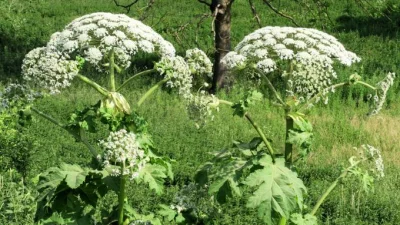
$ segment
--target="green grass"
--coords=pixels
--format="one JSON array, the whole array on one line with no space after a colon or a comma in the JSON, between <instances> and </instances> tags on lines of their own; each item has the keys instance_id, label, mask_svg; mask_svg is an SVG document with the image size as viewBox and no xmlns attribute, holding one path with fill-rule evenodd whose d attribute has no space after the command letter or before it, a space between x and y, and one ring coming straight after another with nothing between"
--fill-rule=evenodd
<instances>
[{"instance_id":1,"label":"green grass","mask_svg":"<svg viewBox=\"0 0 400 225\"><path fill-rule=\"evenodd\" d=\"M400 85L398 80L389 95L387 106L379 116L369 119L364 116L369 106L362 101L365 90L358 88L347 89L332 97L328 105L318 107L310 114L315 130L314 150L303 165L298 168L300 176L304 178L309 191L308 203L311 207L321 193L340 174L340 169L347 165L347 158L356 152L351 149L365 143L380 147L387 162L385 179L377 182L375 193L366 194L358 193L345 182L338 187L323 205L318 214L320 221L324 224L348 225L371 224L398 224L400 220L399 161L396 156L399 152L399 127L400 104L399 100ZM159 154L170 157L176 161L173 165L175 180L167 185L166 194L160 197L153 195L146 187L134 185L130 189L130 203L144 212L156 212L159 203L169 204L179 188L193 180L193 175L199 166L211 158L210 152L230 146L233 139L247 141L257 134L244 119L232 116L232 111L223 105L214 120L201 129L197 129L189 119L184 106L174 92L159 90L137 111L147 119ZM400 73L398 66L400 59L400 39L394 25L377 16L369 18L358 8L346 1L332 1L328 12L333 23L314 21L311 13L298 7L294 1L282 1L280 9L294 17L303 26L322 29L338 38L347 48L357 53L363 61L351 68L339 68L340 81L356 71L368 81L378 82L388 70ZM115 7L111 0L83 1L34 0L29 2L15 0L10 8L0 2L0 76L5 80L18 73L22 58L31 49L44 45L52 33L61 29L74 18L91 12L102 11L123 13L123 9ZM181 0L177 1L157 1L144 22L152 27L175 45L180 54L188 48L199 47L211 55L213 52L211 18L207 18L198 28L196 16L208 13L208 8L194 1ZM30 180L45 169L63 162L87 165L91 159L89 153L81 143L77 143L64 131L44 120L36 117L26 134L33 145L26 185L33 190ZM96 103L99 96L81 83L59 95L39 101L36 107L65 122L73 109ZM261 105L251 109L254 118L273 141L274 148L283 149L284 134L282 112L275 109L266 101ZM244 199L232 199L209 224L261 224L254 210L246 209ZM232 41L234 46L246 35L257 28L246 1L237 1L233 7ZM156 79L140 79L123 93L131 104L135 102ZM276 16L266 6L256 3L263 25L292 25L287 19ZM20 196L14 187L20 180L4 179L8 184L0 188L0 196ZM220 93L221 97L234 101L242 96L246 85L237 83L230 93ZM139 17L145 2L141 2L131 10L130 16ZM0 224L22 224L10 222L10 218L0 217ZM192 22L179 34L174 31L188 22ZM32 210L28 217L22 214L15 214L17 219L32 218ZM101 207L107 207L107 201L113 201L115 196L111 196ZM103 135L93 135L94 143ZM2 163L1 172L5 176L6 169ZM23 224L33 223L28 220L23 220ZM21 200L18 204L27 204ZM5 210L0 207L0 214Z\"/></svg>"}]
</instances>

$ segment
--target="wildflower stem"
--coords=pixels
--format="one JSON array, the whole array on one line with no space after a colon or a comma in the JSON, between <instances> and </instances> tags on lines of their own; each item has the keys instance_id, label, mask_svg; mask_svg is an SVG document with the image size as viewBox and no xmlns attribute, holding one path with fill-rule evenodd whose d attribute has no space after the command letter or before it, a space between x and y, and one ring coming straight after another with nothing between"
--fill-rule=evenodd
<instances>
[{"instance_id":1,"label":"wildflower stem","mask_svg":"<svg viewBox=\"0 0 400 225\"><path fill-rule=\"evenodd\" d=\"M279 94L271 82L265 74L265 73L259 70L259 72L266 81L269 88L273 93L280 104L284 105L285 106L286 106L285 102L284 102Z\"/></svg>"},{"instance_id":2,"label":"wildflower stem","mask_svg":"<svg viewBox=\"0 0 400 225\"><path fill-rule=\"evenodd\" d=\"M118 198L119 205L118 212L118 223L119 225L123 225L124 220L124 208L126 195L125 193L126 175L124 175L125 167L125 162L122 162L121 166L120 167L121 171L120 182L120 190Z\"/></svg>"},{"instance_id":3,"label":"wildflower stem","mask_svg":"<svg viewBox=\"0 0 400 225\"><path fill-rule=\"evenodd\" d=\"M261 129L258 125L251 117L247 111L244 116L246 116L245 117L255 129L258 133L266 146L268 151L271 156L273 163L275 163L275 160L274 151L270 143Z\"/></svg>"},{"instance_id":4,"label":"wildflower stem","mask_svg":"<svg viewBox=\"0 0 400 225\"><path fill-rule=\"evenodd\" d=\"M93 146L87 141L85 137L84 132L82 129L79 129L79 134L73 132L64 125L55 119L50 116L46 114L34 107L31 107L31 110L43 118L62 128L72 135L75 139L80 140L89 150L94 158L97 158L97 152Z\"/></svg>"},{"instance_id":5,"label":"wildflower stem","mask_svg":"<svg viewBox=\"0 0 400 225\"><path fill-rule=\"evenodd\" d=\"M365 82L361 81L357 81L353 84L360 84L373 90L377 90L377 88Z\"/></svg>"},{"instance_id":6,"label":"wildflower stem","mask_svg":"<svg viewBox=\"0 0 400 225\"><path fill-rule=\"evenodd\" d=\"M279 225L286 225L287 223L287 219L285 217L281 217L280 222L279 220Z\"/></svg>"},{"instance_id":7,"label":"wildflower stem","mask_svg":"<svg viewBox=\"0 0 400 225\"><path fill-rule=\"evenodd\" d=\"M287 110L286 111L286 129L285 148L285 163L286 167L290 168L291 164L292 166L293 145L292 143L288 143L287 141L289 138L289 131L294 129L294 123L293 118L292 118L287 114L291 111Z\"/></svg>"},{"instance_id":8,"label":"wildflower stem","mask_svg":"<svg viewBox=\"0 0 400 225\"><path fill-rule=\"evenodd\" d=\"M64 128L64 125L60 123L60 122L48 115L44 113L36 108L32 106L31 109L34 112L40 116L46 119L56 125L62 128Z\"/></svg>"},{"instance_id":9,"label":"wildflower stem","mask_svg":"<svg viewBox=\"0 0 400 225\"><path fill-rule=\"evenodd\" d=\"M167 81L171 79L170 78L166 78L160 81L148 90L140 99L137 104L138 104L139 108L143 102L157 89L162 85L167 82Z\"/></svg>"},{"instance_id":10,"label":"wildflower stem","mask_svg":"<svg viewBox=\"0 0 400 225\"><path fill-rule=\"evenodd\" d=\"M109 66L110 68L110 87L112 92L115 92L116 88L115 87L115 69L114 54L114 50L113 48L110 52L109 60L110 60Z\"/></svg>"},{"instance_id":11,"label":"wildflower stem","mask_svg":"<svg viewBox=\"0 0 400 225\"><path fill-rule=\"evenodd\" d=\"M326 94L326 92L331 90L340 87L351 84L348 82L343 82L331 86L324 89L314 96L304 104L298 109L298 112L301 112L305 110L307 106L315 102L317 98L321 97L325 91ZM358 83L357 81L356 83Z\"/></svg>"},{"instance_id":12,"label":"wildflower stem","mask_svg":"<svg viewBox=\"0 0 400 225\"><path fill-rule=\"evenodd\" d=\"M78 74L77 77L81 80L87 84L91 86L97 91L104 96L107 97L109 96L109 92L104 88L95 82L91 80L85 76Z\"/></svg>"},{"instance_id":13,"label":"wildflower stem","mask_svg":"<svg viewBox=\"0 0 400 225\"><path fill-rule=\"evenodd\" d=\"M317 202L315 206L313 208L310 214L310 215L314 215L325 200L337 185L341 179L342 179L347 176L348 172L353 168L357 166L362 160L356 162L349 167L344 170L340 175L328 188L320 198Z\"/></svg>"},{"instance_id":14,"label":"wildflower stem","mask_svg":"<svg viewBox=\"0 0 400 225\"><path fill-rule=\"evenodd\" d=\"M119 91L123 88L130 82L135 78L139 76L150 74L157 71L155 70L157 69L149 69L151 70L146 70L138 73L132 76L125 81L121 86L117 88L117 91Z\"/></svg>"},{"instance_id":15,"label":"wildflower stem","mask_svg":"<svg viewBox=\"0 0 400 225\"><path fill-rule=\"evenodd\" d=\"M219 98L219 103L224 104L231 106L234 104L232 102L220 99Z\"/></svg>"},{"instance_id":16,"label":"wildflower stem","mask_svg":"<svg viewBox=\"0 0 400 225\"><path fill-rule=\"evenodd\" d=\"M244 115L245 117L255 129L258 133L266 146L268 151L272 158L273 162L275 162L274 150L273 149L270 143L266 137L264 133L258 125L251 117L247 111ZM234 104L232 102L220 99L219 98L219 103L221 104L225 104L231 106Z\"/></svg>"}]
</instances>

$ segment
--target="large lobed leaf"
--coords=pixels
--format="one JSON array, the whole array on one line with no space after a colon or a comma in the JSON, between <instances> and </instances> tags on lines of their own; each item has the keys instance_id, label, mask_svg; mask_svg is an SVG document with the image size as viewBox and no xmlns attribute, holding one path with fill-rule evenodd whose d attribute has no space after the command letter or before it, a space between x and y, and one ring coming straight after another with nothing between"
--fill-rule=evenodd
<instances>
[{"instance_id":1,"label":"large lobed leaf","mask_svg":"<svg viewBox=\"0 0 400 225\"><path fill-rule=\"evenodd\" d=\"M288 169L285 165L284 159L277 158L274 164L270 155L266 155L258 161L263 168L255 171L248 176L243 183L248 186L256 189L248 200L247 207L254 208L258 208L258 215L266 224L276 224L281 217L289 218L290 214L296 209L302 207L303 201L303 195L306 191L306 188L301 180L298 178L296 173Z\"/></svg>"},{"instance_id":2,"label":"large lobed leaf","mask_svg":"<svg viewBox=\"0 0 400 225\"><path fill-rule=\"evenodd\" d=\"M140 170L139 175L139 182L143 181L149 185L150 189L154 189L157 194L161 194L163 192L163 188L164 180L167 176L168 171L167 170L164 166L156 164L146 164L144 168Z\"/></svg>"},{"instance_id":3,"label":"large lobed leaf","mask_svg":"<svg viewBox=\"0 0 400 225\"><path fill-rule=\"evenodd\" d=\"M296 213L297 214L292 214L290 220L291 224L300 225L318 225L317 219L314 215L308 214L304 215L304 216L300 214Z\"/></svg>"}]
</instances>

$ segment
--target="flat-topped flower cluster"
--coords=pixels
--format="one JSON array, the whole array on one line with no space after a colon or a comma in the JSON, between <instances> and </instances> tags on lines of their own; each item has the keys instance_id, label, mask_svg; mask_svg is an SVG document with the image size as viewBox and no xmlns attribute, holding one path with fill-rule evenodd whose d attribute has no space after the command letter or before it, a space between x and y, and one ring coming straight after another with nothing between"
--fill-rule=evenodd
<instances>
[{"instance_id":1,"label":"flat-topped flower cluster","mask_svg":"<svg viewBox=\"0 0 400 225\"><path fill-rule=\"evenodd\" d=\"M322 90L331 85L332 80L336 78L336 74L332 66L335 61L347 66L361 60L354 53L346 50L342 44L337 41L337 39L330 35L314 29L304 28L280 27L264 27L246 36L237 46L234 51L227 54L222 61L229 69L249 67L257 69L261 73L267 74L279 70L283 76L285 76L291 85L288 88L288 92L308 99Z\"/></svg>"},{"instance_id":2,"label":"flat-topped flower cluster","mask_svg":"<svg viewBox=\"0 0 400 225\"><path fill-rule=\"evenodd\" d=\"M150 53L162 56L175 56L175 50L171 43L163 39L160 35L144 24L127 16L122 14L100 13L92 13L76 19L66 26L63 31L54 33L51 37L46 47L35 49L28 53L23 63L22 70L23 79L43 89L47 90L52 94L57 93L63 88L70 85L70 81L79 73L79 67L75 57L80 56L90 65L99 71L105 73L109 72L111 52L113 55L115 64L120 68L126 69L130 66L134 56L140 53Z\"/></svg>"},{"instance_id":3,"label":"flat-topped flower cluster","mask_svg":"<svg viewBox=\"0 0 400 225\"><path fill-rule=\"evenodd\" d=\"M144 150L140 149L136 136L133 132L129 132L124 129L114 132L110 132L110 134L106 140L102 140L99 144L104 150L103 156L98 158L102 161L105 168L112 167L112 175L116 176L125 175L130 175L132 179L136 178L139 174L140 171L145 165L148 160L145 154ZM124 166L124 171L121 171L121 167L122 163Z\"/></svg>"}]
</instances>

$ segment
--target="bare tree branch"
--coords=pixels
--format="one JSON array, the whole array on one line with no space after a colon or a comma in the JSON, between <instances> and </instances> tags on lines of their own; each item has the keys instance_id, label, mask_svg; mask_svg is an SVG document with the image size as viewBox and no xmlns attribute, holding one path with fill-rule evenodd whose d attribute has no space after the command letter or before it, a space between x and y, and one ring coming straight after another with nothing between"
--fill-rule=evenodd
<instances>
[{"instance_id":1,"label":"bare tree branch","mask_svg":"<svg viewBox=\"0 0 400 225\"><path fill-rule=\"evenodd\" d=\"M271 5L271 3L267 0L263 0L264 3L273 11L277 14L283 17L288 19L294 24L299 27L299 25L297 23L292 17L281 12L277 9Z\"/></svg>"},{"instance_id":2,"label":"bare tree branch","mask_svg":"<svg viewBox=\"0 0 400 225\"><path fill-rule=\"evenodd\" d=\"M139 20L141 21L145 20L148 16L148 13L150 9L151 9L155 2L155 0L149 0L149 1L146 7L144 8L143 13L140 17Z\"/></svg>"},{"instance_id":3,"label":"bare tree branch","mask_svg":"<svg viewBox=\"0 0 400 225\"><path fill-rule=\"evenodd\" d=\"M132 6L138 2L140 0L134 0L130 3L125 5L119 4L120 3L116 0L113 0L116 6L125 8L126 11L127 9L127 13L129 13Z\"/></svg>"},{"instance_id":4,"label":"bare tree branch","mask_svg":"<svg viewBox=\"0 0 400 225\"><path fill-rule=\"evenodd\" d=\"M198 18L196 29L196 37L195 41L198 46L197 38L197 34L201 24L203 23L205 19L211 16L212 15L207 13L205 14L198 15L194 17L192 19L184 24L183 24L176 29L173 33L172 35L176 38L175 39L179 45L185 47L180 35L181 32L182 34L184 30L191 25L194 24L194 20L197 20Z\"/></svg>"},{"instance_id":5,"label":"bare tree branch","mask_svg":"<svg viewBox=\"0 0 400 225\"><path fill-rule=\"evenodd\" d=\"M256 20L259 27L261 28L262 26L260 18L257 12L252 0L248 0L250 7L254 17Z\"/></svg>"}]
</instances>

